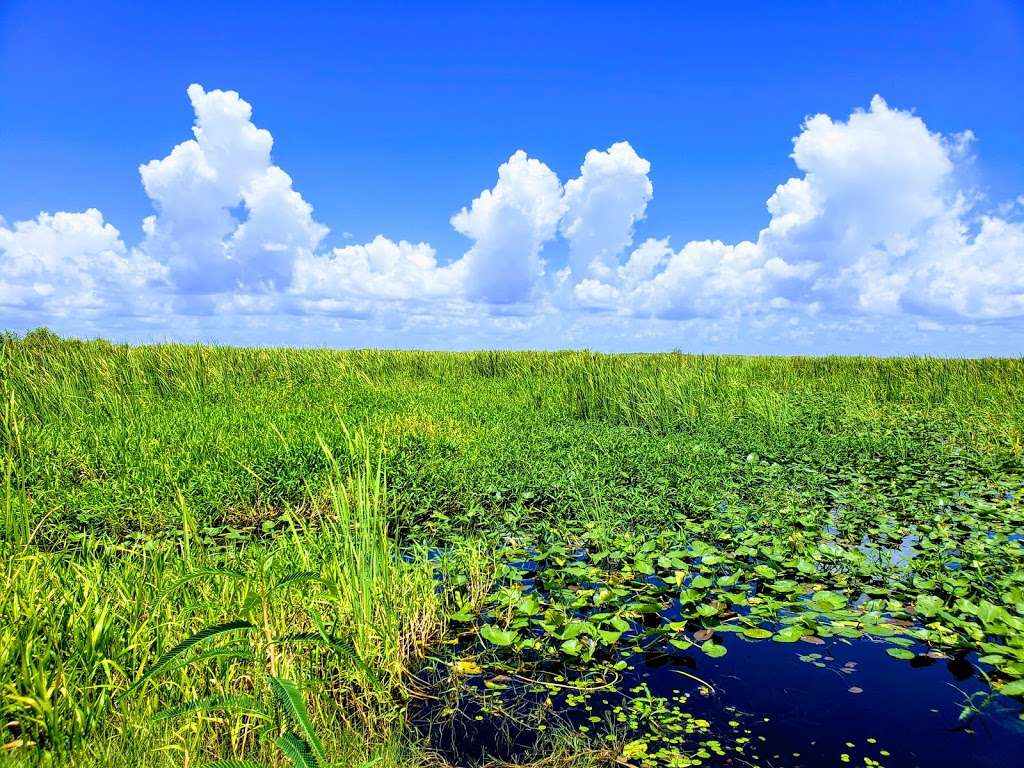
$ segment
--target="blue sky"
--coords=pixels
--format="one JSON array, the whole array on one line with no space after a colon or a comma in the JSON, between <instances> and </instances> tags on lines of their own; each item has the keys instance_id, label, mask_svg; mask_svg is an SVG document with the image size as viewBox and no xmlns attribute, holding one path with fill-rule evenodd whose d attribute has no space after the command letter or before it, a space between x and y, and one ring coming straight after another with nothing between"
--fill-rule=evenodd
<instances>
[{"instance_id":1,"label":"blue sky","mask_svg":"<svg viewBox=\"0 0 1024 768\"><path fill-rule=\"evenodd\" d=\"M801 353L1018 354L1024 333L1020 197L1024 192L1024 10L1015 2L935 3L748 3L685 9L676 4L399 4L383 10L358 4L197 3L149 4L0 2L0 213L0 325L21 329L43 323L67 332L136 340L172 338L258 343L440 347L575 347ZM194 82L207 94L231 90L252 107L251 123L274 137L269 161L229 159L213 172L239 176L238 190L196 197L197 213L144 187L138 168L189 140L196 114L185 89ZM254 213L244 187L273 167L290 177L242 237L214 221L223 213L242 226ZM765 208L779 184L811 178L803 203L787 197L775 218ZM166 166L153 184L191 184L183 170ZM918 203L889 217L886 194ZM530 159L511 163L503 186L497 172L521 148ZM663 239L636 258L630 277L622 271L645 242ZM791 156L797 136L805 138L803 166ZM230 270L202 255L227 250ZM490 209L473 211L483 190L492 190ZM589 150L598 150L590 176L580 171ZM832 118L808 131L804 118L821 114ZM156 213L156 234L144 234L142 220ZM52 218L94 210L102 219ZM462 231L449 220L467 206ZM782 233L786 213L804 218ZM567 189L580 177L574 211ZM720 241L724 249L697 248L704 241ZM921 151L933 165L909 163ZM855 111L873 118L855 127ZM856 168L880 169L862 179Z\"/></svg>"}]
</instances>

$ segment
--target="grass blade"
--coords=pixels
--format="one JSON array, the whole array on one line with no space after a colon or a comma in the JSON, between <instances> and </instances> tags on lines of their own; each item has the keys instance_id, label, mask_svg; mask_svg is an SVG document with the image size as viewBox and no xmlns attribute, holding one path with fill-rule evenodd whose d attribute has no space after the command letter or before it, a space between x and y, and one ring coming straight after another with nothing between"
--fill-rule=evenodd
<instances>
[{"instance_id":1,"label":"grass blade","mask_svg":"<svg viewBox=\"0 0 1024 768\"><path fill-rule=\"evenodd\" d=\"M160 720L169 719L196 712L221 711L253 715L267 720L267 714L262 712L254 696L229 694L227 695L212 695L175 707L162 710L155 715L155 719Z\"/></svg>"},{"instance_id":2,"label":"grass blade","mask_svg":"<svg viewBox=\"0 0 1024 768\"><path fill-rule=\"evenodd\" d=\"M320 574L310 571L303 571L289 574L281 578L271 587L270 592L289 587L299 583L303 583L309 581L320 581Z\"/></svg>"},{"instance_id":3,"label":"grass blade","mask_svg":"<svg viewBox=\"0 0 1024 768\"><path fill-rule=\"evenodd\" d=\"M186 584L197 579L213 577L224 577L239 580L248 580L250 577L243 573L235 570L223 568L202 568L191 572L177 580L163 590L157 598L156 605L159 606L174 592Z\"/></svg>"},{"instance_id":4,"label":"grass blade","mask_svg":"<svg viewBox=\"0 0 1024 768\"><path fill-rule=\"evenodd\" d=\"M375 689L379 690L383 687L379 677L374 670L369 667L362 659L359 655L353 642L347 638L330 637L328 641L331 648L340 656L356 666L366 677L373 685Z\"/></svg>"},{"instance_id":5,"label":"grass blade","mask_svg":"<svg viewBox=\"0 0 1024 768\"><path fill-rule=\"evenodd\" d=\"M257 659L249 649L235 647L217 648L206 651L189 659L180 659L164 667L164 672L172 672L184 667L210 660L219 659L225 659L246 662L253 662Z\"/></svg>"}]
</instances>

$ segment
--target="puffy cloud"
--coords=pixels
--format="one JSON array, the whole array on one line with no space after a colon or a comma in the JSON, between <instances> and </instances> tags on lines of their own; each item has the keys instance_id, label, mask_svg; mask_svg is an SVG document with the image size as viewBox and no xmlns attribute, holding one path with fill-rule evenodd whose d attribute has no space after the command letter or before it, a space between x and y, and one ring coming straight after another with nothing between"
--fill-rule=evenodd
<instances>
[{"instance_id":1,"label":"puffy cloud","mask_svg":"<svg viewBox=\"0 0 1024 768\"><path fill-rule=\"evenodd\" d=\"M799 174L779 185L767 199L768 222L754 239L734 243L697 239L674 250L667 237L631 245L653 195L649 164L626 141L586 153L578 176L562 186L553 170L519 150L498 168L498 181L450 219L453 228L473 241L465 254L444 260L431 245L378 236L369 242L322 250L326 230L283 170L271 162L272 136L252 123L252 108L235 93L192 86L187 91L195 112L194 136L139 170L156 212L143 221L143 241L131 249L98 211L47 214L8 226L0 218L0 316L90 318L165 317L168 328L202 330L243 328L248 340L269 329L298 329L300 342L316 327L346 328L356 322L378 342L406 333L437 346L436 328L455 344L474 346L514 338L591 345L615 334L624 347L680 337L742 350L746 338L775 338L798 344L819 340L818 350L851 349L898 327L903 340L964 328L1010 327L1024 311L1024 198L987 208L982 194L962 186L962 170L971 160L973 135L938 135L913 113L889 107L879 96L843 121L817 114L804 120L791 154ZM567 244L568 263L546 264L544 247L560 234ZM599 314L619 314L613 330Z\"/></svg>"},{"instance_id":2,"label":"puffy cloud","mask_svg":"<svg viewBox=\"0 0 1024 768\"><path fill-rule=\"evenodd\" d=\"M292 293L310 300L309 306L323 312L350 312L354 301L366 312L370 301L422 303L445 301L448 309L467 300L500 306L530 301L545 268L540 256L544 244L555 236L562 213L562 188L556 175L544 164L517 150L498 170L498 179L493 189L486 189L468 205L450 218L453 228L475 241L463 256L445 265L439 264L435 249L427 243L396 242L380 234L370 243L335 248L329 256L307 254L297 260Z\"/></svg>"},{"instance_id":3,"label":"puffy cloud","mask_svg":"<svg viewBox=\"0 0 1024 768\"><path fill-rule=\"evenodd\" d=\"M880 96L873 97L868 111L854 112L847 122L837 122L822 113L806 120L801 133L795 140L792 156L798 168L805 172L803 179L791 179L767 202L774 219L768 232L784 237L794 247L825 241L832 249L828 254L815 254L828 260L860 256L865 247L875 243L886 243L944 212L948 206L946 195L954 166L950 146L940 135L930 132L922 120L908 112L891 109Z\"/></svg>"},{"instance_id":4,"label":"puffy cloud","mask_svg":"<svg viewBox=\"0 0 1024 768\"><path fill-rule=\"evenodd\" d=\"M472 203L451 218L451 224L456 230L475 241L463 258L465 290L469 298L495 304L508 304L530 300L543 269L540 253L545 243L554 237L563 211L561 185L555 173L542 162L530 158L520 149L498 168L498 181L492 189L483 191Z\"/></svg>"},{"instance_id":5,"label":"puffy cloud","mask_svg":"<svg viewBox=\"0 0 1024 768\"><path fill-rule=\"evenodd\" d=\"M776 234L770 245L778 251L820 260L820 274L813 287L831 310L891 314L909 312L990 319L1024 315L1024 228L1020 223L977 211L982 201L974 191L958 188L958 168L968 159L973 136L969 131L948 137L929 131L921 117L891 108L876 95L868 112L855 112L846 123L836 123L821 115L810 119L795 142L793 156L799 167L807 172L804 181L814 202L813 215ZM777 195L771 202L783 217L795 210ZM1003 206L1003 216L1013 211Z\"/></svg>"},{"instance_id":6,"label":"puffy cloud","mask_svg":"<svg viewBox=\"0 0 1024 768\"><path fill-rule=\"evenodd\" d=\"M949 137L932 132L917 115L891 108L876 95L867 111L855 111L845 123L820 114L807 119L795 140L792 157L803 174L780 185L766 203L771 218L756 240L730 244L714 241L692 241L659 262L660 269L644 268L645 280L625 279L633 263L648 265L651 256L639 248L622 267L605 269L604 278L585 280L574 292L581 305L672 318L801 310L867 314L924 313L988 319L1024 315L1024 227L995 215L975 215L979 196L957 187L959 165L966 160L973 137L969 132Z\"/></svg>"},{"instance_id":7,"label":"puffy cloud","mask_svg":"<svg viewBox=\"0 0 1024 768\"><path fill-rule=\"evenodd\" d=\"M565 213L560 228L570 247L570 265L576 282L589 278L606 278L614 271L620 253L632 243L635 223L644 218L647 205L653 195L653 187L649 177L650 163L638 155L629 143L624 141L614 144L606 151L590 150L586 155L578 177L565 183L564 194Z\"/></svg>"},{"instance_id":8,"label":"puffy cloud","mask_svg":"<svg viewBox=\"0 0 1024 768\"><path fill-rule=\"evenodd\" d=\"M440 297L450 297L460 293L465 273L465 262L460 261L448 266L438 266L435 249L426 243L395 242L379 234L371 243L335 248L330 256L306 256L297 261L293 290L295 294L312 298L350 297L391 301L427 300Z\"/></svg>"},{"instance_id":9,"label":"puffy cloud","mask_svg":"<svg viewBox=\"0 0 1024 768\"><path fill-rule=\"evenodd\" d=\"M616 269L614 281L604 282L596 278L585 278L575 285L573 292L575 299L584 307L589 309L602 308L611 308L622 303L623 297L649 281L660 271L674 254L667 237L660 240L648 239L631 253L627 261Z\"/></svg>"},{"instance_id":10,"label":"puffy cloud","mask_svg":"<svg viewBox=\"0 0 1024 768\"><path fill-rule=\"evenodd\" d=\"M668 238L657 240L652 238L647 240L632 253L626 263L618 268L617 272L620 283L627 291L635 288L651 278L666 264L672 255L672 251Z\"/></svg>"},{"instance_id":11,"label":"puffy cloud","mask_svg":"<svg viewBox=\"0 0 1024 768\"><path fill-rule=\"evenodd\" d=\"M973 237L959 221L946 222L947 232L940 226L933 229L921 247L921 253L933 252L938 255L932 259L918 258L908 276L898 275L898 279L907 281L902 304L911 311L984 320L1024 316L1024 224L985 215Z\"/></svg>"},{"instance_id":12,"label":"puffy cloud","mask_svg":"<svg viewBox=\"0 0 1024 768\"><path fill-rule=\"evenodd\" d=\"M596 296L607 307L614 303L619 308L641 316L651 315L674 319L715 316L769 306L775 292L786 283L808 276L812 268L807 265L793 265L777 257L768 257L757 243L746 241L733 245L717 241L692 241L677 252L672 252L665 241L648 241L630 255L629 260L617 270L619 284L615 286L589 279L576 287L575 295L582 303L597 307Z\"/></svg>"},{"instance_id":13,"label":"puffy cloud","mask_svg":"<svg viewBox=\"0 0 1024 768\"><path fill-rule=\"evenodd\" d=\"M194 83L187 89L195 114L194 138L177 145L166 157L139 166L143 184L158 213L145 219L143 250L169 267L170 277L178 290L188 293L213 293L236 290L256 291L286 288L290 284L295 260L315 252L328 229L314 221L312 208L292 187L292 179L271 161L272 135L252 123L252 107L234 91L206 90Z\"/></svg>"},{"instance_id":14,"label":"puffy cloud","mask_svg":"<svg viewBox=\"0 0 1024 768\"><path fill-rule=\"evenodd\" d=\"M40 213L36 219L16 222L8 229L0 219L0 306L27 311L38 311L58 316L83 312L92 313L112 311L133 312L139 289L163 277L163 269L142 253L127 250L117 229L105 221L99 210L91 209L78 213Z\"/></svg>"},{"instance_id":15,"label":"puffy cloud","mask_svg":"<svg viewBox=\"0 0 1024 768\"><path fill-rule=\"evenodd\" d=\"M762 307L778 296L786 283L807 276L811 269L809 265L793 265L778 257L768 256L758 244L745 241L733 246L719 241L695 241L687 244L668 259L664 270L635 288L631 297L632 306L642 314L648 313L671 318L720 315L735 311L748 312Z\"/></svg>"}]
</instances>

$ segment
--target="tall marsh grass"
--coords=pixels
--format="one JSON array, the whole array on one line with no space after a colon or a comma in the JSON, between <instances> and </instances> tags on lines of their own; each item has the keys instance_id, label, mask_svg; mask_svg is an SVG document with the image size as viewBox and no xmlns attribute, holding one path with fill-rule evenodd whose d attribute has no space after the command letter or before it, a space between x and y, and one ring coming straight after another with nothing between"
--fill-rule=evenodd
<instances>
[{"instance_id":1,"label":"tall marsh grass","mask_svg":"<svg viewBox=\"0 0 1024 768\"><path fill-rule=\"evenodd\" d=\"M0 439L8 481L2 520L45 546L63 546L88 532L123 537L179 529L183 501L198 525L258 526L278 518L285 509L309 511L310 499L331 493L332 461L322 445L343 450L348 439L342 424L362 424L368 437L381 444L401 516L388 521L392 535L432 511L488 505L488 494L506 487L508 473L547 475L529 479L525 492L558 500L560 517L570 512L567 505L600 484L586 476L564 491L545 487L566 473L555 465L563 454L539 443L572 435L580 446L620 430L717 446L734 455L809 456L822 466L957 450L978 464L1020 463L1024 454L1024 361L1017 359L756 358L682 355L603 355L587 352L495 352L449 353L218 348L198 345L119 346L103 342L64 341L39 331L23 339L0 337L0 394L4 402Z\"/></svg>"},{"instance_id":2,"label":"tall marsh grass","mask_svg":"<svg viewBox=\"0 0 1024 768\"><path fill-rule=\"evenodd\" d=\"M1024 403L1018 394L1024 382L1024 361L1019 359L955 360L920 358L875 359L840 357L810 358L775 358L663 355L610 356L581 353L573 358L558 358L560 371L556 376L564 382L568 406L580 417L657 431L743 430L760 440L777 441L827 434L876 432L891 443L901 430L887 427L925 417L937 428L967 439L972 447L1002 451L1020 459Z\"/></svg>"},{"instance_id":3,"label":"tall marsh grass","mask_svg":"<svg viewBox=\"0 0 1024 768\"><path fill-rule=\"evenodd\" d=\"M41 550L16 537L0 542L0 730L0 764L111 766L198 765L231 756L269 765L282 764L275 740L295 733L273 719L283 685L300 701L331 765L358 765L369 759L399 760L408 672L443 629L443 615L429 564L403 560L387 532L388 500L379 461L361 432L350 433L343 458L331 456L330 494L321 520L315 529L299 518L291 519L286 530L264 542L210 545L191 535L188 523L181 538L128 545L92 538L58 551Z\"/></svg>"},{"instance_id":4,"label":"tall marsh grass","mask_svg":"<svg viewBox=\"0 0 1024 768\"><path fill-rule=\"evenodd\" d=\"M495 567L486 544L472 540L428 563L430 538L467 530L482 538L512 535L530 525L558 528L699 525L726 499L764 520L829 496L849 466L870 467L877 487L900 488L892 476L905 462L946 467L957 476L1024 472L1024 360L709 357L678 354L611 356L587 352L447 353L219 348L170 344L144 347L61 340L43 331L0 338L0 765L197 766L220 759L244 759L272 766L286 765L279 739L320 740L326 762L348 766L379 758L378 768L415 763L403 726L412 670L444 633L446 613L483 598ZM433 571L459 559L459 576L439 590ZM213 705L244 696L254 711ZM311 730L294 717L301 702ZM271 680L285 681L286 702Z\"/></svg>"}]
</instances>

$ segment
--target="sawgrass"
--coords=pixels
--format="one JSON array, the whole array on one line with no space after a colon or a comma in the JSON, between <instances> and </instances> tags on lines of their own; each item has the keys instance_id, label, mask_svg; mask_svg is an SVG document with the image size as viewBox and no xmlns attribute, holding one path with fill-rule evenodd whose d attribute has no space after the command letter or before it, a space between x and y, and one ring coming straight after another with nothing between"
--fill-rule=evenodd
<instances>
[{"instance_id":1,"label":"sawgrass","mask_svg":"<svg viewBox=\"0 0 1024 768\"><path fill-rule=\"evenodd\" d=\"M263 673L296 683L331 764L412 765L430 760L409 738L404 715L416 689L415 665L444 635L450 590L438 587L429 555L460 559L460 599L486 593L493 564L486 543L532 529L652 531L713 519L722 503L766 520L784 519L794 504L825 497L837 486L886 488L871 504L912 504L893 479L909 465L980 479L1019 473L1024 455L1024 362L1017 360L708 357L677 354L609 356L583 352L442 353L231 348L175 345L140 347L63 340L40 330L22 338L0 335L0 765L199 765L228 757L281 766L286 759L255 717L199 708L175 718L158 715L214 696L271 694L260 688ZM192 652L224 650L192 666L164 669L127 693L165 652L203 628L244 620L258 626L254 663L229 656L239 638L226 633ZM345 639L353 652L273 638L317 633Z\"/></svg>"}]
</instances>

